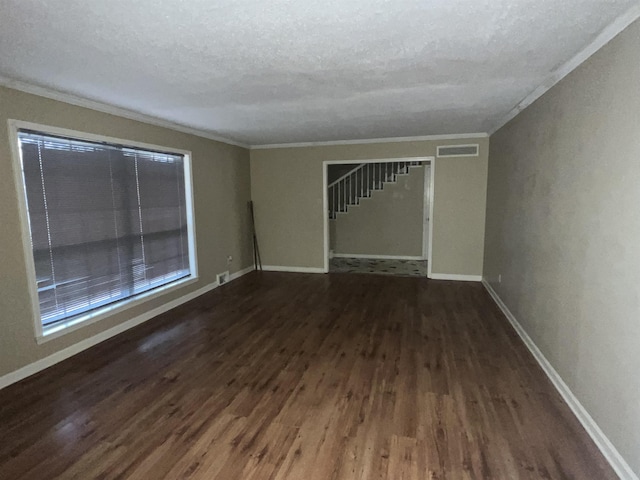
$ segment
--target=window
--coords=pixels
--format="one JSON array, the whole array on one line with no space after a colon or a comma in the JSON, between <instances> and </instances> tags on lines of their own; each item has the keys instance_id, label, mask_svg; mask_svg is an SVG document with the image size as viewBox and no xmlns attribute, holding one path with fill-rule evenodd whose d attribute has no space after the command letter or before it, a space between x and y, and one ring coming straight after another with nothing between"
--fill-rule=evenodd
<instances>
[{"instance_id":1,"label":"window","mask_svg":"<svg viewBox=\"0 0 640 480\"><path fill-rule=\"evenodd\" d=\"M40 321L45 334L54 327L73 325L153 290L195 276L189 168L187 154L89 140L18 127L17 134L26 202Z\"/></svg>"}]
</instances>

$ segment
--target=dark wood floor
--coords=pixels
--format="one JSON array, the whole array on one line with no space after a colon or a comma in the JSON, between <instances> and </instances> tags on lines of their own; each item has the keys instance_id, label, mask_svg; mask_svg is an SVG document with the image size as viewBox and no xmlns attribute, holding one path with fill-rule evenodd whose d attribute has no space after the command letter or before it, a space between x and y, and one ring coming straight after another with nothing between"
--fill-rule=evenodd
<instances>
[{"instance_id":1,"label":"dark wood floor","mask_svg":"<svg viewBox=\"0 0 640 480\"><path fill-rule=\"evenodd\" d=\"M313 480L340 479L612 479L616 477L480 284L372 275L253 273L0 392L0 479L160 479L164 478Z\"/></svg>"}]
</instances>

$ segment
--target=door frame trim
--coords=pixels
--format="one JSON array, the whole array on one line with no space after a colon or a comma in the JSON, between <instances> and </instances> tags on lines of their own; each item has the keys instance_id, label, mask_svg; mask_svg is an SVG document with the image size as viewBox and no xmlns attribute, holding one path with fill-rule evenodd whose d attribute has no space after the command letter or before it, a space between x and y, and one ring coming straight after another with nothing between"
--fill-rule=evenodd
<instances>
[{"instance_id":1,"label":"door frame trim","mask_svg":"<svg viewBox=\"0 0 640 480\"><path fill-rule=\"evenodd\" d=\"M329 272L329 216L328 211L329 207L328 200L328 166L336 164L388 163L419 161L430 165L429 186L428 196L425 191L425 202L429 201L429 221L427 222L423 210L423 257L425 253L425 245L424 236L427 232L428 240L428 246L426 254L428 272L427 277L431 278L433 228L433 212L435 159L435 156L414 157L363 159L323 160L323 200L322 204L323 212L324 262L323 269L325 274ZM425 187L427 181L425 174Z\"/></svg>"}]
</instances>

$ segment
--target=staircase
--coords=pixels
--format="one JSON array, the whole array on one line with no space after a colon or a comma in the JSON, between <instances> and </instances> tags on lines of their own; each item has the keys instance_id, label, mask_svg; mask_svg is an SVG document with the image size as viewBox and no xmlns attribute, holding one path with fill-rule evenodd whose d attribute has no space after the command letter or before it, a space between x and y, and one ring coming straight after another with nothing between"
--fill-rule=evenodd
<instances>
[{"instance_id":1,"label":"staircase","mask_svg":"<svg viewBox=\"0 0 640 480\"><path fill-rule=\"evenodd\" d=\"M373 191L384 189L384 183L395 182L398 175L408 174L410 168L421 165L420 161L404 162L363 163L328 185L329 219L336 219L338 213L347 213L349 205L359 205L361 198L371 197Z\"/></svg>"}]
</instances>

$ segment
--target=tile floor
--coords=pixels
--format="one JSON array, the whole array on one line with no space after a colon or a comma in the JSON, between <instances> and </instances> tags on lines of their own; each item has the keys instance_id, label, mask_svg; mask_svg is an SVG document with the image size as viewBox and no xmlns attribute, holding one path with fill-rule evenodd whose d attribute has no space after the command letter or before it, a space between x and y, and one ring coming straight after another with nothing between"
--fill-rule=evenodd
<instances>
[{"instance_id":1,"label":"tile floor","mask_svg":"<svg viewBox=\"0 0 640 480\"><path fill-rule=\"evenodd\" d=\"M380 259L356 258L334 258L330 260L329 272L334 273L365 273L389 275L426 277L427 273L427 260L402 260Z\"/></svg>"}]
</instances>

